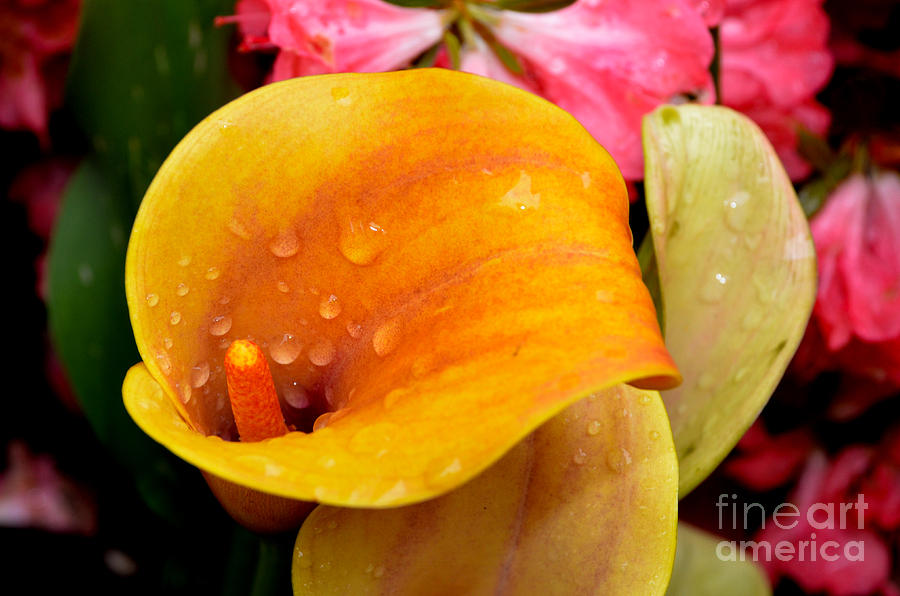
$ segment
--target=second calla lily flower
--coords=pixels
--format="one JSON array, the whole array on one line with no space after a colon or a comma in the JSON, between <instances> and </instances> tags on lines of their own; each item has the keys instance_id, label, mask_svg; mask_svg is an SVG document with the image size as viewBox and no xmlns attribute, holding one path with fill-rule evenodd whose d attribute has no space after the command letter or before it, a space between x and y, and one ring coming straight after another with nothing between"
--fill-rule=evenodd
<instances>
[{"instance_id":1,"label":"second calla lily flower","mask_svg":"<svg viewBox=\"0 0 900 596\"><path fill-rule=\"evenodd\" d=\"M626 187L612 159L570 115L534 95L482 78L441 69L377 74L332 75L289 80L253 92L210 115L182 141L162 167L143 200L129 245L126 287L135 336L143 361L129 372L124 387L125 406L146 433L209 474L271 495L343 506L386 507L423 501L459 486L493 463L530 432L580 398L623 382L651 389L671 388L680 378L663 344L653 306L632 249ZM262 441L240 441L226 387L225 354L235 341L250 339L263 349L288 432Z\"/></svg>"}]
</instances>

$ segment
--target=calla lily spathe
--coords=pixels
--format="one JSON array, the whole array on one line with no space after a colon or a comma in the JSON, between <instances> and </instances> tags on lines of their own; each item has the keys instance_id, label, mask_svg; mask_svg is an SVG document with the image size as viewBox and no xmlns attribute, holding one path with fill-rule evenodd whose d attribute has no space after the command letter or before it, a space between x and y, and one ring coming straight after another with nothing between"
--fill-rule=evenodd
<instances>
[{"instance_id":1,"label":"calla lily spathe","mask_svg":"<svg viewBox=\"0 0 900 596\"><path fill-rule=\"evenodd\" d=\"M124 388L126 407L142 429L174 452L214 476L273 495L345 506L385 507L417 502L450 491L489 466L531 431L578 399L625 381L647 388L671 388L680 378L661 341L655 312L632 250L625 185L611 158L571 116L536 96L480 77L440 70L363 75L353 74L303 78L267 86L223 107L200 124L176 147L148 190L135 223L127 258L126 287L134 332L143 361L129 372ZM221 367L224 351L234 339L255 339L267 351L287 422L302 430L255 443L236 442Z\"/></svg>"}]
</instances>

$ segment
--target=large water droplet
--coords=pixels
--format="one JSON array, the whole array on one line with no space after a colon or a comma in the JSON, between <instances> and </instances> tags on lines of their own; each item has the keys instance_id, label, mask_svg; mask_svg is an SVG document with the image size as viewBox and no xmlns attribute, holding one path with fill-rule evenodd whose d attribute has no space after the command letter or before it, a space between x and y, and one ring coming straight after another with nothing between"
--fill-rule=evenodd
<instances>
[{"instance_id":1,"label":"large water droplet","mask_svg":"<svg viewBox=\"0 0 900 596\"><path fill-rule=\"evenodd\" d=\"M211 281L217 279L220 275L220 270L216 267L213 266L208 268L207 272L205 274L205 278Z\"/></svg>"},{"instance_id":2,"label":"large water droplet","mask_svg":"<svg viewBox=\"0 0 900 596\"><path fill-rule=\"evenodd\" d=\"M312 345L309 350L308 357L311 363L317 366L325 366L332 362L336 353L336 349L331 341L327 339L323 339Z\"/></svg>"},{"instance_id":3,"label":"large water droplet","mask_svg":"<svg viewBox=\"0 0 900 596\"><path fill-rule=\"evenodd\" d=\"M187 404L191 401L192 391L191 386L186 383L182 385L176 385L176 389L178 393L179 397L183 404Z\"/></svg>"},{"instance_id":4,"label":"large water droplet","mask_svg":"<svg viewBox=\"0 0 900 596\"><path fill-rule=\"evenodd\" d=\"M176 288L176 294L181 297L186 296L189 292L189 288L186 284L182 283L180 283Z\"/></svg>"},{"instance_id":5,"label":"large water droplet","mask_svg":"<svg viewBox=\"0 0 900 596\"><path fill-rule=\"evenodd\" d=\"M351 262L358 265L367 265L372 263L384 250L386 246L386 231L373 221L366 224L359 221L351 221L348 225L342 226L339 238L339 251Z\"/></svg>"},{"instance_id":6,"label":"large water droplet","mask_svg":"<svg viewBox=\"0 0 900 596\"><path fill-rule=\"evenodd\" d=\"M659 431L653 430L654 431L650 431L649 436L650 439L654 441L659 439L661 437L661 433Z\"/></svg>"},{"instance_id":7,"label":"large water droplet","mask_svg":"<svg viewBox=\"0 0 900 596\"><path fill-rule=\"evenodd\" d=\"M186 267L190 265L192 258L188 255L186 255L181 257L178 261L178 265L182 267Z\"/></svg>"},{"instance_id":8,"label":"large water droplet","mask_svg":"<svg viewBox=\"0 0 900 596\"><path fill-rule=\"evenodd\" d=\"M751 212L746 206L751 197L749 193L745 191L739 191L724 201L725 219L727 226L736 232L743 232L747 225Z\"/></svg>"},{"instance_id":9,"label":"large water droplet","mask_svg":"<svg viewBox=\"0 0 900 596\"><path fill-rule=\"evenodd\" d=\"M269 351L272 358L276 363L286 365L295 361L301 352L302 346L297 338L293 334L286 333L272 341L269 347Z\"/></svg>"},{"instance_id":10,"label":"large water droplet","mask_svg":"<svg viewBox=\"0 0 900 596\"><path fill-rule=\"evenodd\" d=\"M395 320L389 320L380 326L373 335L372 340L374 351L380 356L385 356L394 350L399 342L399 323Z\"/></svg>"},{"instance_id":11,"label":"large water droplet","mask_svg":"<svg viewBox=\"0 0 900 596\"><path fill-rule=\"evenodd\" d=\"M296 254L299 250L300 244L299 239L292 229L288 228L284 230L269 243L269 248L273 255L280 258L288 258Z\"/></svg>"},{"instance_id":12,"label":"large water droplet","mask_svg":"<svg viewBox=\"0 0 900 596\"><path fill-rule=\"evenodd\" d=\"M322 298L319 307L319 312L322 317L323 318L328 320L333 319L339 315L342 307L337 297L333 294Z\"/></svg>"},{"instance_id":13,"label":"large water droplet","mask_svg":"<svg viewBox=\"0 0 900 596\"><path fill-rule=\"evenodd\" d=\"M165 339L164 337L163 344L164 346L167 350L172 348L174 344L173 340L170 338L166 337Z\"/></svg>"},{"instance_id":14,"label":"large water droplet","mask_svg":"<svg viewBox=\"0 0 900 596\"><path fill-rule=\"evenodd\" d=\"M282 281L278 281L277 284L277 290L283 293L288 293L290 290L290 288L286 282Z\"/></svg>"},{"instance_id":15,"label":"large water droplet","mask_svg":"<svg viewBox=\"0 0 900 596\"><path fill-rule=\"evenodd\" d=\"M213 318L209 328L210 334L214 336L222 336L229 332L232 326L232 319L227 315L221 315Z\"/></svg>"},{"instance_id":16,"label":"large water droplet","mask_svg":"<svg viewBox=\"0 0 900 596\"><path fill-rule=\"evenodd\" d=\"M338 105L344 106L348 106L352 104L352 97L350 97L350 90L344 87L335 87L331 89L331 93L332 97Z\"/></svg>"},{"instance_id":17,"label":"large water droplet","mask_svg":"<svg viewBox=\"0 0 900 596\"><path fill-rule=\"evenodd\" d=\"M199 388L206 384L210 376L210 370L208 362L201 362L191 368L191 386L195 388Z\"/></svg>"},{"instance_id":18,"label":"large water droplet","mask_svg":"<svg viewBox=\"0 0 900 596\"><path fill-rule=\"evenodd\" d=\"M167 354L163 351L159 350L156 354L157 363L160 369L164 374L168 376L172 370L172 366Z\"/></svg>"},{"instance_id":19,"label":"large water droplet","mask_svg":"<svg viewBox=\"0 0 900 596\"><path fill-rule=\"evenodd\" d=\"M721 301L726 291L728 279L727 275L720 272L709 277L703 284L700 289L700 298L704 301L710 303L716 303Z\"/></svg>"},{"instance_id":20,"label":"large water droplet","mask_svg":"<svg viewBox=\"0 0 900 596\"><path fill-rule=\"evenodd\" d=\"M283 394L284 399L287 404L296 409L302 409L308 407L310 404L310 398L308 393L304 387L296 381L291 383L284 389Z\"/></svg>"},{"instance_id":21,"label":"large water droplet","mask_svg":"<svg viewBox=\"0 0 900 596\"><path fill-rule=\"evenodd\" d=\"M170 314L170 323L173 325L177 325L181 320L181 314L177 311L172 311Z\"/></svg>"},{"instance_id":22,"label":"large water droplet","mask_svg":"<svg viewBox=\"0 0 900 596\"><path fill-rule=\"evenodd\" d=\"M593 420L588 424L587 429L587 434L592 435L597 435L602 428L602 423L598 420Z\"/></svg>"},{"instance_id":23,"label":"large water droplet","mask_svg":"<svg viewBox=\"0 0 900 596\"><path fill-rule=\"evenodd\" d=\"M154 293L150 293L146 295L146 299L148 306L152 307L156 306L159 302L159 296Z\"/></svg>"}]
</instances>

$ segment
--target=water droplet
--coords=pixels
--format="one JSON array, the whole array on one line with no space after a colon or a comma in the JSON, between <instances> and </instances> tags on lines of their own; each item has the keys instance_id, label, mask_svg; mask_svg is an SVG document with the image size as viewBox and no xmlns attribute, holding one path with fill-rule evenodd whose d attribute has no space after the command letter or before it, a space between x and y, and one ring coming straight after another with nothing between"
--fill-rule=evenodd
<instances>
[{"instance_id":1,"label":"water droplet","mask_svg":"<svg viewBox=\"0 0 900 596\"><path fill-rule=\"evenodd\" d=\"M272 358L276 363L286 365L295 361L301 352L302 346L296 337L288 332L274 339L269 347L269 351Z\"/></svg>"},{"instance_id":2,"label":"water droplet","mask_svg":"<svg viewBox=\"0 0 900 596\"><path fill-rule=\"evenodd\" d=\"M337 104L343 106L347 106L352 103L352 99L350 96L350 90L344 87L335 87L331 89L331 94L333 98Z\"/></svg>"},{"instance_id":3,"label":"water droplet","mask_svg":"<svg viewBox=\"0 0 900 596\"><path fill-rule=\"evenodd\" d=\"M206 279L211 281L217 279L220 275L220 271L217 267L209 267L205 275Z\"/></svg>"},{"instance_id":4,"label":"water droplet","mask_svg":"<svg viewBox=\"0 0 900 596\"><path fill-rule=\"evenodd\" d=\"M235 218L232 218L229 222L227 228L234 234L240 238L245 240L249 239L251 235L242 222Z\"/></svg>"},{"instance_id":5,"label":"water droplet","mask_svg":"<svg viewBox=\"0 0 900 596\"><path fill-rule=\"evenodd\" d=\"M303 552L298 550L297 553L297 564L300 568L307 569L311 567L312 563L310 557Z\"/></svg>"},{"instance_id":6,"label":"water droplet","mask_svg":"<svg viewBox=\"0 0 900 596\"><path fill-rule=\"evenodd\" d=\"M191 368L191 386L195 388L199 388L206 384L210 376L210 369L208 363L202 362Z\"/></svg>"},{"instance_id":7,"label":"water droplet","mask_svg":"<svg viewBox=\"0 0 900 596\"><path fill-rule=\"evenodd\" d=\"M743 232L751 214L749 209L745 208L746 203L750 200L751 196L747 191L739 191L724 201L725 220L728 227L737 232Z\"/></svg>"},{"instance_id":8,"label":"water droplet","mask_svg":"<svg viewBox=\"0 0 900 596\"><path fill-rule=\"evenodd\" d=\"M573 462L578 465L584 464L587 460L588 456L586 452L579 447L573 456Z\"/></svg>"},{"instance_id":9,"label":"water droplet","mask_svg":"<svg viewBox=\"0 0 900 596\"><path fill-rule=\"evenodd\" d=\"M157 351L156 356L157 362L161 371L168 376L172 370L172 366L170 361L166 353L160 350L161 351Z\"/></svg>"},{"instance_id":10,"label":"water droplet","mask_svg":"<svg viewBox=\"0 0 900 596\"><path fill-rule=\"evenodd\" d=\"M363 329L361 325L350 320L347 325L346 329L351 338L358 339L363 334Z\"/></svg>"},{"instance_id":11,"label":"water droplet","mask_svg":"<svg viewBox=\"0 0 900 596\"><path fill-rule=\"evenodd\" d=\"M724 273L716 273L708 279L702 286L700 292L700 296L703 301L710 303L716 303L721 301L726 291L728 278Z\"/></svg>"},{"instance_id":12,"label":"water droplet","mask_svg":"<svg viewBox=\"0 0 900 596\"><path fill-rule=\"evenodd\" d=\"M164 338L163 344L166 349L171 349L174 344L173 340L172 339L167 337L168 338Z\"/></svg>"},{"instance_id":13,"label":"water droplet","mask_svg":"<svg viewBox=\"0 0 900 596\"><path fill-rule=\"evenodd\" d=\"M336 354L336 350L332 342L327 339L323 339L311 346L309 350L308 357L311 363L317 366L325 366L332 362Z\"/></svg>"},{"instance_id":14,"label":"water droplet","mask_svg":"<svg viewBox=\"0 0 900 596\"><path fill-rule=\"evenodd\" d=\"M540 193L532 193L532 178L523 170L520 173L520 177L516 184L499 200L499 204L508 207L518 210L535 209L539 207L540 201Z\"/></svg>"},{"instance_id":15,"label":"water droplet","mask_svg":"<svg viewBox=\"0 0 900 596\"><path fill-rule=\"evenodd\" d=\"M627 466L631 464L632 459L630 453L624 448L619 447L617 448L613 448L607 455L607 466L612 472L620 473L624 471Z\"/></svg>"},{"instance_id":16,"label":"water droplet","mask_svg":"<svg viewBox=\"0 0 900 596\"><path fill-rule=\"evenodd\" d=\"M348 226L343 226L340 232L339 241L339 251L351 262L358 265L367 265L372 263L384 250L386 246L386 232L382 227L372 221L367 224L358 221L351 221Z\"/></svg>"},{"instance_id":17,"label":"water droplet","mask_svg":"<svg viewBox=\"0 0 900 596\"><path fill-rule=\"evenodd\" d=\"M638 399L639 403L642 405L648 405L650 404L652 400L651 396L645 393L642 393Z\"/></svg>"},{"instance_id":18,"label":"water droplet","mask_svg":"<svg viewBox=\"0 0 900 596\"><path fill-rule=\"evenodd\" d=\"M452 481L451 479L461 473L463 469L461 461L458 457L449 457L444 456L436 459L429 464L426 474L426 480L430 486L443 486Z\"/></svg>"},{"instance_id":19,"label":"water droplet","mask_svg":"<svg viewBox=\"0 0 900 596\"><path fill-rule=\"evenodd\" d=\"M191 256L187 255L185 255L180 258L177 262L179 266L183 267L187 267L191 262Z\"/></svg>"},{"instance_id":20,"label":"water droplet","mask_svg":"<svg viewBox=\"0 0 900 596\"><path fill-rule=\"evenodd\" d=\"M229 332L232 326L232 318L226 315L221 315L213 318L210 324L209 329L210 334L214 336L222 336Z\"/></svg>"},{"instance_id":21,"label":"water droplet","mask_svg":"<svg viewBox=\"0 0 900 596\"><path fill-rule=\"evenodd\" d=\"M288 258L294 255L299 251L300 243L298 238L292 229L288 228L284 230L269 243L269 248L273 255L280 258Z\"/></svg>"},{"instance_id":22,"label":"water droplet","mask_svg":"<svg viewBox=\"0 0 900 596\"><path fill-rule=\"evenodd\" d=\"M283 281L278 281L277 284L277 290L283 293L287 293L291 290L290 289L287 283Z\"/></svg>"},{"instance_id":23,"label":"water droplet","mask_svg":"<svg viewBox=\"0 0 900 596\"><path fill-rule=\"evenodd\" d=\"M333 319L339 315L342 307L337 297L333 294L322 298L319 307L319 312L322 318L328 320Z\"/></svg>"},{"instance_id":24,"label":"water droplet","mask_svg":"<svg viewBox=\"0 0 900 596\"><path fill-rule=\"evenodd\" d=\"M181 320L181 314L177 311L172 311L170 314L170 323L173 325L177 325Z\"/></svg>"},{"instance_id":25,"label":"water droplet","mask_svg":"<svg viewBox=\"0 0 900 596\"><path fill-rule=\"evenodd\" d=\"M186 284L182 283L180 283L176 288L176 294L181 297L186 296L189 292L189 288Z\"/></svg>"},{"instance_id":26,"label":"water droplet","mask_svg":"<svg viewBox=\"0 0 900 596\"><path fill-rule=\"evenodd\" d=\"M384 357L395 349L399 341L399 323L395 320L391 320L386 322L377 329L372 337L373 347L377 355Z\"/></svg>"},{"instance_id":27,"label":"water droplet","mask_svg":"<svg viewBox=\"0 0 900 596\"><path fill-rule=\"evenodd\" d=\"M284 389L283 396L286 403L296 409L302 409L308 407L310 404L310 398L308 393L302 385L295 381L293 382Z\"/></svg>"},{"instance_id":28,"label":"water droplet","mask_svg":"<svg viewBox=\"0 0 900 596\"><path fill-rule=\"evenodd\" d=\"M589 172L586 171L581 174L581 180L584 188L586 189L590 187L591 183L591 177Z\"/></svg>"},{"instance_id":29,"label":"water droplet","mask_svg":"<svg viewBox=\"0 0 900 596\"><path fill-rule=\"evenodd\" d=\"M180 386L175 386L178 391L180 399L184 405L189 404L192 394L191 386L186 383Z\"/></svg>"},{"instance_id":30,"label":"water droplet","mask_svg":"<svg viewBox=\"0 0 900 596\"><path fill-rule=\"evenodd\" d=\"M653 430L654 431L650 431L649 436L651 440L657 440L661 437L661 433L659 431Z\"/></svg>"},{"instance_id":31,"label":"water droplet","mask_svg":"<svg viewBox=\"0 0 900 596\"><path fill-rule=\"evenodd\" d=\"M148 306L152 307L156 306L159 302L159 296L154 293L150 293L146 295L146 299Z\"/></svg>"},{"instance_id":32,"label":"water droplet","mask_svg":"<svg viewBox=\"0 0 900 596\"><path fill-rule=\"evenodd\" d=\"M330 412L326 412L318 417L315 421L313 427L313 432L320 430L326 427L333 414Z\"/></svg>"}]
</instances>

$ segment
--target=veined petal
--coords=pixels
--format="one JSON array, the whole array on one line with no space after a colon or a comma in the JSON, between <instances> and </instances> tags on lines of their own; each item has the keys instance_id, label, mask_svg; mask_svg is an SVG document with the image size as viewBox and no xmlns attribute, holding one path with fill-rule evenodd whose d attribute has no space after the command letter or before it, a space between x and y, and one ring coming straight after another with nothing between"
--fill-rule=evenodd
<instances>
[{"instance_id":1,"label":"veined petal","mask_svg":"<svg viewBox=\"0 0 900 596\"><path fill-rule=\"evenodd\" d=\"M662 393L670 416L679 457L681 496L686 495L724 458L766 404L803 335L815 295L816 272L815 252L806 220L791 184L772 147L757 126L747 118L727 108L708 106L665 106L646 117L644 127L647 203L664 306L666 343L685 376L684 386Z\"/></svg>"},{"instance_id":2,"label":"veined petal","mask_svg":"<svg viewBox=\"0 0 900 596\"><path fill-rule=\"evenodd\" d=\"M563 10L541 14L531 14L502 11L494 32L500 41L524 59L535 77L540 94L570 112L610 151L627 179L640 179L643 173L640 134L641 116L681 94L694 93L711 100L711 78L707 68L713 56L712 39L701 15L691 2L681 0L665 1L599 2L581 0Z\"/></svg>"},{"instance_id":3,"label":"veined petal","mask_svg":"<svg viewBox=\"0 0 900 596\"><path fill-rule=\"evenodd\" d=\"M527 594L558 595L583 594L663 594L673 564L677 515L677 464L665 410L658 395L622 385L581 400L554 417L477 478L445 496L413 506L379 511L319 506L305 522L298 535L293 562L294 594Z\"/></svg>"},{"instance_id":4,"label":"veined petal","mask_svg":"<svg viewBox=\"0 0 900 596\"><path fill-rule=\"evenodd\" d=\"M123 389L128 410L145 431L190 462L223 479L281 496L346 505L382 507L418 501L452 489L485 468L534 428L579 398L622 381L658 389L674 385L679 377L661 341L655 313L631 247L625 186L609 155L565 112L529 93L479 77L438 69L367 75L356 74L301 78L261 88L211 114L174 150L149 189L135 223L127 259L126 288L136 340L144 362L130 372ZM234 435L221 366L225 349L235 339L253 339L267 351L287 422L307 431L318 414L318 429L253 443L228 442Z\"/></svg>"},{"instance_id":5,"label":"veined petal","mask_svg":"<svg viewBox=\"0 0 900 596\"><path fill-rule=\"evenodd\" d=\"M289 56L279 59L282 63L275 73L275 80L292 76L338 72L375 72L392 70L408 66L412 59L439 41L446 25L447 11L402 8L380 0L268 0L272 13L268 39ZM285 61L293 64L297 69L292 72L285 68Z\"/></svg>"}]
</instances>

